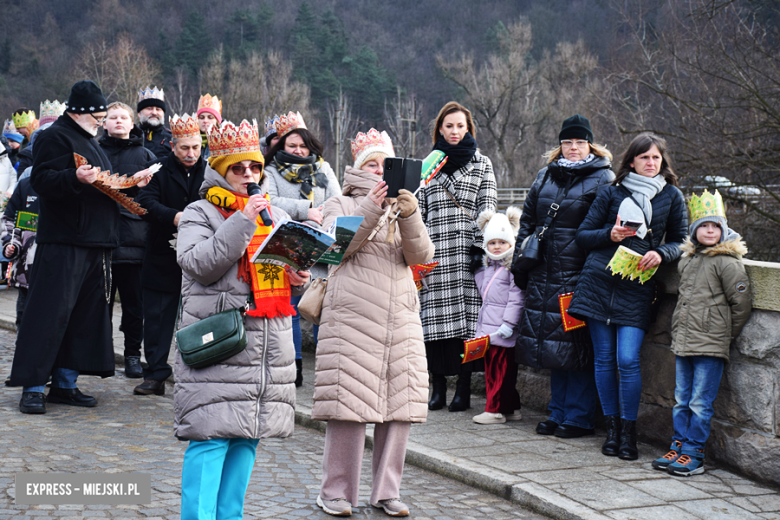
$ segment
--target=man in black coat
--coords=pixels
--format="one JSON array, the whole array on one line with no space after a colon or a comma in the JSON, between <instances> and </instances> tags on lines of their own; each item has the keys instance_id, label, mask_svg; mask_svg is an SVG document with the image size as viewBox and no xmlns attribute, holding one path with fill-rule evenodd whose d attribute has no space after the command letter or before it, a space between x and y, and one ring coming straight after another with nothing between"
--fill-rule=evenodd
<instances>
[{"instance_id":1,"label":"man in black coat","mask_svg":"<svg viewBox=\"0 0 780 520\"><path fill-rule=\"evenodd\" d=\"M143 375L140 360L143 335L143 314L141 276L141 267L144 254L148 224L142 220L140 216L130 213L127 209L120 207L119 237L119 246L112 254L112 286L108 315L112 316L116 290L120 295L122 310L121 329L124 335L125 376L129 378L139 378ZM150 150L143 147L143 138L140 129L134 126L132 108L122 102L115 102L108 105L107 116L104 126L105 132L98 142L112 165L112 173L123 175L132 175L145 168L148 163L157 159ZM137 198L140 188L133 187L122 191L133 199Z\"/></svg>"},{"instance_id":2,"label":"man in black coat","mask_svg":"<svg viewBox=\"0 0 780 520\"><path fill-rule=\"evenodd\" d=\"M190 203L200 199L198 192L203 182L206 162L200 155L201 139L197 122L187 114L181 119L174 118L171 126L173 130L172 153L163 161L161 170L141 192L139 202L148 212L145 217L150 224L142 270L142 277L144 308L144 351L148 366L144 371L144 382L133 389L136 395L163 395L165 391L164 382L173 372L167 361L173 336L181 289L182 272L177 262L174 241L179 220L185 207Z\"/></svg>"},{"instance_id":3,"label":"man in black coat","mask_svg":"<svg viewBox=\"0 0 780 520\"><path fill-rule=\"evenodd\" d=\"M151 151L158 159L162 160L170 154L171 150L171 142L172 135L170 131L164 127L164 121L166 109L166 105L164 99L164 91L156 88L151 89L149 87L139 91L139 101L137 105L137 110L140 124L140 128L143 133L143 146Z\"/></svg>"},{"instance_id":4,"label":"man in black coat","mask_svg":"<svg viewBox=\"0 0 780 520\"><path fill-rule=\"evenodd\" d=\"M110 376L114 373L113 345L108 309L111 252L118 244L119 209L117 203L91 185L97 178L97 169L110 170L110 163L94 138L106 114L107 103L98 86L90 81L80 81L73 86L66 111L38 140L31 177L32 188L38 193L40 210L37 240L36 260L33 265L26 309L20 325L9 385L24 387L19 409L24 413L45 413L47 402L91 407L97 405L97 400L80 392L76 385L78 374ZM43 394L48 377L52 376L52 387L48 397ZM87 164L77 165L75 153L84 158ZM138 172L145 178L141 184L147 184L149 172Z\"/></svg>"}]
</instances>

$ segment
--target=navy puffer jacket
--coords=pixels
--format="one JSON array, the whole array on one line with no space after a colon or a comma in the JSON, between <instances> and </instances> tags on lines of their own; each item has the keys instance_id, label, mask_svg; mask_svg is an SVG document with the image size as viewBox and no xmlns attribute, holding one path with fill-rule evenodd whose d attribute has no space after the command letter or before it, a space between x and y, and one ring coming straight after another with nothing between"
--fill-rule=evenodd
<instances>
[{"instance_id":1,"label":"navy puffer jacket","mask_svg":"<svg viewBox=\"0 0 780 520\"><path fill-rule=\"evenodd\" d=\"M634 235L617 244L610 239L610 232L615 223L621 202L631 194L624 186L611 186L597 197L577 233L576 241L582 247L590 250L588 257L569 309L569 314L580 319L594 319L610 324L630 326L648 330L650 323L651 305L656 295L656 283L652 280L642 285L638 280L623 279L620 275L613 276L607 265L620 244L642 255L653 249L662 256L662 265L674 261L681 256L681 246L687 235L688 220L685 200L681 191L668 183L652 200L653 214L649 233L642 239Z\"/></svg>"},{"instance_id":2,"label":"navy puffer jacket","mask_svg":"<svg viewBox=\"0 0 780 520\"><path fill-rule=\"evenodd\" d=\"M544 235L543 246L544 261L528 273L525 308L519 327L516 345L516 360L521 364L536 368L582 370L592 364L592 348L589 335L585 329L565 332L562 325L558 295L573 291L587 256L587 251L575 243L575 235L599 191L604 190L615 179L609 159L597 156L593 161L570 168L564 168L554 161L538 173L524 204L516 248L519 248L525 238L543 226L549 209L559 192L569 183L570 187L562 201L555 220ZM520 274L513 268L513 274Z\"/></svg>"}]
</instances>

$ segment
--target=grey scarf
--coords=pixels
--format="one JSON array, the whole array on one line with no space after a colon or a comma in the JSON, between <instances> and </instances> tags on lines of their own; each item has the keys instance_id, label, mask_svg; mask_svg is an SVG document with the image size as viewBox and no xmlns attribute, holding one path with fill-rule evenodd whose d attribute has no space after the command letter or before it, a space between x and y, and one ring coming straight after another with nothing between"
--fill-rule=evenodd
<instances>
[{"instance_id":1,"label":"grey scarf","mask_svg":"<svg viewBox=\"0 0 780 520\"><path fill-rule=\"evenodd\" d=\"M655 196L662 191L666 184L664 177L659 174L652 178L639 175L631 171L621 182L622 186L631 191L633 197L628 197L623 200L618 211L621 220L633 220L643 222L642 226L637 230L636 234L639 238L643 238L647 235L648 226L652 221L653 211L651 201Z\"/></svg>"}]
</instances>

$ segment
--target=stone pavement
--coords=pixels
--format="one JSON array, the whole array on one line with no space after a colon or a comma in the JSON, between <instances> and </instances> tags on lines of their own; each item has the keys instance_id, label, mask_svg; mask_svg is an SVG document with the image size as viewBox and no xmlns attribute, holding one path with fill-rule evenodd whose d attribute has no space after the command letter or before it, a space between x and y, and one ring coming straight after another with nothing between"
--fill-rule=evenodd
<instances>
[{"instance_id":1,"label":"stone pavement","mask_svg":"<svg viewBox=\"0 0 780 520\"><path fill-rule=\"evenodd\" d=\"M705 474L687 478L672 477L651 467L651 461L664 453L663 449L640 444L640 460L629 462L601 455L602 435L570 440L538 436L534 431L536 423L547 418L542 413L523 409L524 420L502 425L483 426L473 423L472 416L484 410L485 397L472 396L472 409L464 413L451 413L445 410L429 413L428 423L413 425L407 455L408 469L403 484L404 497L423 495L422 504L439 504L446 494L443 488L434 499L429 492L440 488L414 485L409 479L417 466L457 480L553 518L572 519L643 519L672 518L676 520L713 519L780 519L780 493L725 470L709 466ZM304 385L298 392L296 420L300 425L322 430L325 424L311 420L314 357L310 354L304 358ZM0 326L12 320L14 290L0 292ZM166 475L167 492L175 494L178 481L175 470L180 464L183 448L174 443L168 450L179 450L168 458L178 461L171 474ZM502 501L478 513L478 517L505 518L496 514L513 511ZM450 506L444 508L444 518L467 518L476 512ZM168 418L154 424L154 436L170 435ZM277 441L280 446L301 440L312 433L300 428L291 440ZM129 394L135 382L119 377L105 381L114 381ZM7 397L3 399L2 413L19 399L16 390L9 406ZM121 333L115 332L115 350L121 358ZM18 414L12 418L24 424L31 422ZM120 395L118 399L133 403L139 400ZM93 378L85 378L85 384L97 385ZM415 510L415 518L423 518L423 512ZM316 495L317 482L311 482L311 488ZM370 426L367 437L369 447L372 439ZM149 410L160 405L152 399ZM454 504L467 504L456 497ZM310 492L305 500L313 499Z\"/></svg>"}]
</instances>

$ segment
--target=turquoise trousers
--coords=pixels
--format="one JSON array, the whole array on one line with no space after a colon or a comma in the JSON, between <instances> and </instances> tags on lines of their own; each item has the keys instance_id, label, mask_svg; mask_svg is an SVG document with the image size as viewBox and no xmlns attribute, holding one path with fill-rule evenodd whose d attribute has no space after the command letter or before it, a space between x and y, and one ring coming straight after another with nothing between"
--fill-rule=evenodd
<instances>
[{"instance_id":1,"label":"turquoise trousers","mask_svg":"<svg viewBox=\"0 0 780 520\"><path fill-rule=\"evenodd\" d=\"M182 487L181 520L228 520L243 518L244 499L254 465L258 439L230 438L232 439L215 439L203 441L191 441L185 452L182 471Z\"/></svg>"}]
</instances>

